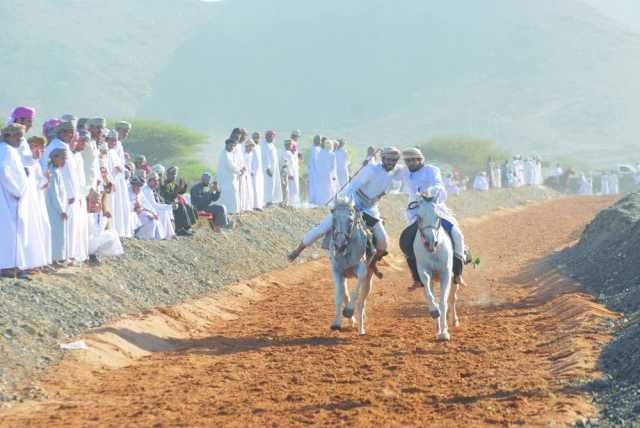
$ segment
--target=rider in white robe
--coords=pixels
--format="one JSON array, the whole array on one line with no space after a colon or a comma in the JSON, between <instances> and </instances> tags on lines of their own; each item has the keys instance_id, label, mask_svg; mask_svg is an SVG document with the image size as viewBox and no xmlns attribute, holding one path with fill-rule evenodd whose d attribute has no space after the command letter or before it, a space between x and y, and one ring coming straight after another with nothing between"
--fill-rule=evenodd
<instances>
[{"instance_id":1,"label":"rider in white robe","mask_svg":"<svg viewBox=\"0 0 640 428\"><path fill-rule=\"evenodd\" d=\"M453 272L459 282L465 262L469 262L465 249L465 240L459 225L452 212L445 205L447 194L440 171L437 167L424 163L425 158L420 150L414 148L403 151L404 160L407 166L403 167L403 188L409 196L410 203L407 208L406 214L409 226L402 232L400 239L400 246L406 257L416 285L420 285L420 278L417 271L417 267L413 250L413 245L417 231L417 206L414 202L419 201L422 193L430 192L437 198L438 214L442 221L442 225L451 236L455 256ZM482 172L485 182L485 187L488 191L489 184L486 178L486 172Z\"/></svg>"},{"instance_id":2,"label":"rider in white robe","mask_svg":"<svg viewBox=\"0 0 640 428\"><path fill-rule=\"evenodd\" d=\"M252 208L256 210L262 210L264 206L264 180L262 164L262 154L258 145L260 141L260 133L254 133L251 140L254 144L252 160L250 166L248 166L251 181L252 199L254 204Z\"/></svg>"},{"instance_id":3,"label":"rider in white robe","mask_svg":"<svg viewBox=\"0 0 640 428\"><path fill-rule=\"evenodd\" d=\"M3 234L6 238L0 246L0 269L25 268L25 245L28 239L25 220L27 215L24 205L24 198L28 191L29 183L20 155L17 149L19 141L8 143L9 133L18 132L5 128L0 137L0 221L2 225ZM24 134L24 128L20 133Z\"/></svg>"},{"instance_id":4,"label":"rider in white robe","mask_svg":"<svg viewBox=\"0 0 640 428\"><path fill-rule=\"evenodd\" d=\"M241 165L237 164L233 153L236 142L228 138L225 143L225 148L220 155L217 165L217 180L220 191L220 198L218 201L219 204L225 206L228 214L234 214L240 212L239 183L239 177L242 171Z\"/></svg>"},{"instance_id":5,"label":"rider in white robe","mask_svg":"<svg viewBox=\"0 0 640 428\"><path fill-rule=\"evenodd\" d=\"M337 171L336 156L333 150L333 142L326 140L323 147L318 156L316 164L316 174L315 172L317 205L326 205L333 199L336 194L338 189L337 182Z\"/></svg>"},{"instance_id":6,"label":"rider in white robe","mask_svg":"<svg viewBox=\"0 0 640 428\"><path fill-rule=\"evenodd\" d=\"M335 151L336 157L336 163L338 184L338 188L341 189L348 183L350 175L350 162L348 154L345 148L345 144L346 144L344 140L339 140L339 148Z\"/></svg>"},{"instance_id":7,"label":"rider in white robe","mask_svg":"<svg viewBox=\"0 0 640 428\"><path fill-rule=\"evenodd\" d=\"M271 131L267 131L264 140L260 143L260 147L262 156L262 162L264 182L264 200L266 205L273 205L283 203L282 187L279 164L279 159L277 149L275 145L275 132Z\"/></svg>"},{"instance_id":8,"label":"rider in white robe","mask_svg":"<svg viewBox=\"0 0 640 428\"><path fill-rule=\"evenodd\" d=\"M383 257L387 252L388 241L386 232L383 225L378 207L378 203L390 190L394 181L401 181L404 171L396 165L400 156L400 152L397 148L391 147L384 150L382 156L382 163L374 165L367 165L359 172L338 196L351 198L354 202L357 210L362 213L365 222L372 230L376 241L377 259ZM305 234L299 246L288 255L289 261L293 261L301 254L303 250L317 240L331 231L333 218L330 213L317 225Z\"/></svg>"}]
</instances>

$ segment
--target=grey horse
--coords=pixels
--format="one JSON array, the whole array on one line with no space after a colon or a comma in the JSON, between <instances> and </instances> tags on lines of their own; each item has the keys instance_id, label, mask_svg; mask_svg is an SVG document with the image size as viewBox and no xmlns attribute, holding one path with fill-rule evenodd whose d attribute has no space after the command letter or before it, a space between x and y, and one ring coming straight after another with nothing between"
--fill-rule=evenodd
<instances>
[{"instance_id":1,"label":"grey horse","mask_svg":"<svg viewBox=\"0 0 640 428\"><path fill-rule=\"evenodd\" d=\"M341 330L342 316L351 320L352 324L357 322L353 313L356 312L359 335L365 335L365 318L366 300L371 290L373 271L369 265L373 255L367 252L368 233L365 225L360 215L355 208L352 199L337 199L334 204L332 210L332 227L329 248L330 252L331 268L335 286L335 302L336 314L330 329ZM357 280L357 284L349 296L346 279L354 276Z\"/></svg>"},{"instance_id":2,"label":"grey horse","mask_svg":"<svg viewBox=\"0 0 640 428\"><path fill-rule=\"evenodd\" d=\"M442 226L440 217L438 213L437 197L431 195L431 192L427 192L420 198L417 212L418 232L414 241L414 248L419 275L424 286L424 291L431 317L437 321L437 333L436 337L438 341L450 341L447 319L448 313L448 303L451 287L453 256L453 246L449 236ZM435 274L440 277L440 296L439 303L436 303L433 287L433 281ZM459 325L455 308L455 298L458 286L454 285L453 295L454 299L453 306L454 325Z\"/></svg>"}]
</instances>

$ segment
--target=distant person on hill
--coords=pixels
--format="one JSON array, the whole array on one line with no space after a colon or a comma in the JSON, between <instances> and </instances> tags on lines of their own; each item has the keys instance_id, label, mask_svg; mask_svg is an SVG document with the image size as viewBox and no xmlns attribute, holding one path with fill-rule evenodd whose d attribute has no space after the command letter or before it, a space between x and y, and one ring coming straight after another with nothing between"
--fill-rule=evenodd
<instances>
[{"instance_id":1,"label":"distant person on hill","mask_svg":"<svg viewBox=\"0 0 640 428\"><path fill-rule=\"evenodd\" d=\"M314 136L312 148L311 146L310 151L310 158L308 168L309 196L309 203L313 205L318 205L317 196L317 188L316 175L317 163L318 155L321 149L321 144L322 136L318 134Z\"/></svg>"},{"instance_id":2,"label":"distant person on hill","mask_svg":"<svg viewBox=\"0 0 640 428\"><path fill-rule=\"evenodd\" d=\"M593 190L592 179L587 177L583 172L580 177L580 180L577 194L580 195L585 196L589 196L593 195Z\"/></svg>"},{"instance_id":3,"label":"distant person on hill","mask_svg":"<svg viewBox=\"0 0 640 428\"><path fill-rule=\"evenodd\" d=\"M141 154L135 157L134 163L136 168L135 173L135 175L141 175L145 177L148 176L151 172L151 168L147 162L146 156Z\"/></svg>"},{"instance_id":4,"label":"distant person on hill","mask_svg":"<svg viewBox=\"0 0 640 428\"><path fill-rule=\"evenodd\" d=\"M265 133L265 139L260 145L263 166L264 178L264 195L266 206L277 205L283 202L282 187L280 173L280 169L278 152L275 144L276 134L274 131L270 130ZM224 198L224 188L222 197Z\"/></svg>"},{"instance_id":5,"label":"distant person on hill","mask_svg":"<svg viewBox=\"0 0 640 428\"><path fill-rule=\"evenodd\" d=\"M217 182L211 183L211 175L206 172L202 174L200 182L194 185L191 190L191 202L198 211L202 211L210 213L213 217L210 223L211 227L216 231L223 227L227 227L229 224L226 209L223 205L213 203L219 201L221 193Z\"/></svg>"},{"instance_id":6,"label":"distant person on hill","mask_svg":"<svg viewBox=\"0 0 640 428\"><path fill-rule=\"evenodd\" d=\"M243 143L243 164L246 169L246 173L240 176L240 186L241 190L240 195L240 204L242 212L252 211L254 208L254 189L252 179L252 171L253 159L256 154L256 143L251 137Z\"/></svg>"},{"instance_id":7,"label":"distant person on hill","mask_svg":"<svg viewBox=\"0 0 640 428\"><path fill-rule=\"evenodd\" d=\"M477 191L484 192L489 190L489 181L488 181L486 172L485 173L484 171L475 177L473 185L473 189Z\"/></svg>"},{"instance_id":8,"label":"distant person on hill","mask_svg":"<svg viewBox=\"0 0 640 428\"><path fill-rule=\"evenodd\" d=\"M288 206L297 207L300 205L300 190L299 167L299 160L295 150L295 146L294 142L290 140L286 140L284 146L283 161L286 161L288 168L284 177L287 181L287 197L286 201Z\"/></svg>"},{"instance_id":9,"label":"distant person on hill","mask_svg":"<svg viewBox=\"0 0 640 428\"><path fill-rule=\"evenodd\" d=\"M225 206L229 214L235 214L240 212L239 185L239 176L243 171L243 167L236 160L234 153L235 147L237 143L235 139L230 138L225 141L225 147L219 157L217 167L217 177L220 188L220 203Z\"/></svg>"},{"instance_id":10,"label":"distant person on hill","mask_svg":"<svg viewBox=\"0 0 640 428\"><path fill-rule=\"evenodd\" d=\"M379 150L378 150L372 146L369 146L367 150L367 154L365 159L363 163L363 165L367 165L372 164L374 165L379 163L379 161L377 157Z\"/></svg>"},{"instance_id":11,"label":"distant person on hill","mask_svg":"<svg viewBox=\"0 0 640 428\"><path fill-rule=\"evenodd\" d=\"M338 190L337 183L337 171L336 156L334 152L334 143L330 140L326 140L318 156L316 171L316 188L318 205L323 206L329 203L332 198L334 197Z\"/></svg>"},{"instance_id":12,"label":"distant person on hill","mask_svg":"<svg viewBox=\"0 0 640 428\"><path fill-rule=\"evenodd\" d=\"M172 205L175 223L176 233L181 236L189 236L193 234L192 227L197 221L197 213L184 196L187 191L187 183L181 178L177 177L179 169L175 166L172 166L167 169L165 179L159 189L159 192L166 203Z\"/></svg>"},{"instance_id":13,"label":"distant person on hill","mask_svg":"<svg viewBox=\"0 0 640 428\"><path fill-rule=\"evenodd\" d=\"M346 141L343 139L338 139L338 148L335 153L336 155L336 163L338 183L338 189L342 189L348 182L350 177L350 163L349 156L346 150Z\"/></svg>"},{"instance_id":14,"label":"distant person on hill","mask_svg":"<svg viewBox=\"0 0 640 428\"><path fill-rule=\"evenodd\" d=\"M251 165L248 166L249 174L251 182L250 190L252 194L253 209L257 211L262 211L264 204L264 178L262 164L262 154L259 145L261 136L259 132L253 132L251 140L254 145L252 152Z\"/></svg>"}]
</instances>

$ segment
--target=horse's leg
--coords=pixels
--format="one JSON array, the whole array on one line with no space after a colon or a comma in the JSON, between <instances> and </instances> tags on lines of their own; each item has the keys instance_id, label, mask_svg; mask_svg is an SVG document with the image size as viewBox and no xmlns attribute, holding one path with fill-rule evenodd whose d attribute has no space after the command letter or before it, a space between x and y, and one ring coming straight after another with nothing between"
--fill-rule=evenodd
<instances>
[{"instance_id":1,"label":"horse's leg","mask_svg":"<svg viewBox=\"0 0 640 428\"><path fill-rule=\"evenodd\" d=\"M440 273L440 286L441 290L440 301L440 309L441 315L439 319L439 332L437 338L440 341L446 341L450 340L450 336L448 332L448 322L447 318L448 306L448 301L450 292L451 280L451 274L448 269Z\"/></svg>"},{"instance_id":2,"label":"horse's leg","mask_svg":"<svg viewBox=\"0 0 640 428\"><path fill-rule=\"evenodd\" d=\"M361 274L358 279L359 283L358 308L358 312L359 334L362 336L366 334L365 326L366 306L366 301L371 289L372 283L372 272L370 272L367 266L363 264L359 270L359 274Z\"/></svg>"},{"instance_id":3,"label":"horse's leg","mask_svg":"<svg viewBox=\"0 0 640 428\"><path fill-rule=\"evenodd\" d=\"M345 286L344 297L347 302L342 313L345 318L351 319L352 327L355 323L354 312L354 305L357 300L357 294L360 287L359 280L356 276L356 283L354 287L351 291L351 293L349 293L348 287Z\"/></svg>"},{"instance_id":4,"label":"horse's leg","mask_svg":"<svg viewBox=\"0 0 640 428\"><path fill-rule=\"evenodd\" d=\"M451 315L452 319L451 321L455 327L460 327L460 321L457 312L457 293L460 287L455 281L451 283L451 290L449 299L449 303L451 311Z\"/></svg>"},{"instance_id":5,"label":"horse's leg","mask_svg":"<svg viewBox=\"0 0 640 428\"><path fill-rule=\"evenodd\" d=\"M427 271L418 264L418 269L419 275L424 286L424 291L425 297L427 302L430 315L433 319L437 319L440 315L440 313L433 293L431 277L431 273Z\"/></svg>"},{"instance_id":6,"label":"horse's leg","mask_svg":"<svg viewBox=\"0 0 640 428\"><path fill-rule=\"evenodd\" d=\"M343 300L345 295L345 278L343 274L338 272L334 269L332 269L333 276L335 288L335 300L336 316L331 326L331 330L340 330L341 326Z\"/></svg>"}]
</instances>

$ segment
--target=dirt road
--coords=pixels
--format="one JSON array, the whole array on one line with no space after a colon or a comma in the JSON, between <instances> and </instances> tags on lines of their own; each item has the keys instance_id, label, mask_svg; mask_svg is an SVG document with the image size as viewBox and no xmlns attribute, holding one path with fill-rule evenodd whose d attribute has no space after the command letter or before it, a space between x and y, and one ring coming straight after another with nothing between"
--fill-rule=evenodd
<instances>
[{"instance_id":1,"label":"dirt road","mask_svg":"<svg viewBox=\"0 0 640 428\"><path fill-rule=\"evenodd\" d=\"M331 332L333 288L325 262L321 260L274 273L209 299L151 313L145 319L129 320L96 332L87 339L94 351L80 351L46 376L41 385L51 397L45 402L23 404L0 414L1 426L337 426L475 426L492 425L562 426L595 413L588 397L580 391L579 381L596 375L595 361L615 316L581 293L579 285L560 277L544 257L573 242L598 210L613 202L603 198L555 200L464 224L469 243L482 260L481 268L466 275L469 286L461 291L462 326L453 330L451 343L435 343L435 324L428 316L422 292L407 293L409 277L400 258L393 258L384 280L375 283L368 309L368 336L360 338L355 331ZM125 367L96 370L96 364Z\"/></svg>"}]
</instances>

